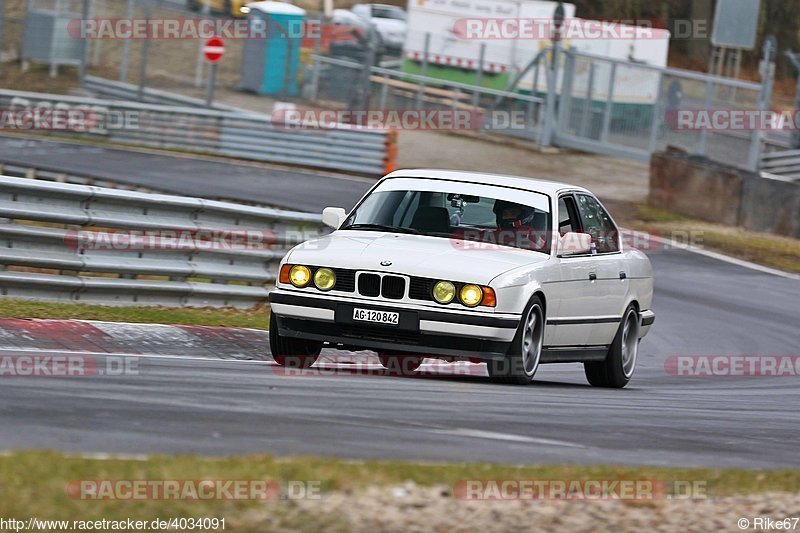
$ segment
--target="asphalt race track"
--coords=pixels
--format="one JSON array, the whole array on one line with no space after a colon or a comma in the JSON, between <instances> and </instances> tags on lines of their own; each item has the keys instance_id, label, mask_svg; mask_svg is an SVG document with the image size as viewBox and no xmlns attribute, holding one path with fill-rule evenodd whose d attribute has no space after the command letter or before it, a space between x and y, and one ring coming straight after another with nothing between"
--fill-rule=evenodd
<instances>
[{"instance_id":1,"label":"asphalt race track","mask_svg":"<svg viewBox=\"0 0 800 533\"><path fill-rule=\"evenodd\" d=\"M307 171L273 168L259 164L235 164L222 160L197 159L193 157L104 147L93 145L6 136L0 136L0 163L10 164L146 187L160 192L206 198L232 200L316 213L328 206L351 208L376 180Z\"/></svg>"},{"instance_id":2,"label":"asphalt race track","mask_svg":"<svg viewBox=\"0 0 800 533\"><path fill-rule=\"evenodd\" d=\"M323 373L287 376L271 362L215 359L214 350L198 347L194 358L138 358L139 375L76 378L0 377L0 449L49 448L69 451L134 454L163 453L231 454L236 453L316 454L347 457L526 463L559 462L774 468L800 467L796 435L800 420L800 377L674 377L664 369L670 355L800 355L799 282L679 250L651 252L656 278L656 324L642 344L638 369L630 386L622 391L589 388L578 365L543 366L534 385L524 387L493 385L482 374L483 366L464 364L437 372L441 375L406 378L360 370ZM267 346L247 348L233 359L263 359ZM133 353L148 353L148 343L131 335L125 346ZM21 353L12 347L0 351L1 356ZM477 375L456 376L460 368ZM16 348L27 341L19 337Z\"/></svg>"}]
</instances>

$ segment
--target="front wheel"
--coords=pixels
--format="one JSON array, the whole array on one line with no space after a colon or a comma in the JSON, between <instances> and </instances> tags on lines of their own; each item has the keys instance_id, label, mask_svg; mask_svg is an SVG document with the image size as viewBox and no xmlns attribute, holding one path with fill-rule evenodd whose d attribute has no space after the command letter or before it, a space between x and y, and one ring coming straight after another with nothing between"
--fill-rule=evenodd
<instances>
[{"instance_id":1,"label":"front wheel","mask_svg":"<svg viewBox=\"0 0 800 533\"><path fill-rule=\"evenodd\" d=\"M620 324L619 328L605 360L600 362L590 362L584 363L585 374L589 383L593 386L611 388L621 388L627 385L634 371L638 355L639 335L639 314L631 304L627 309Z\"/></svg>"},{"instance_id":2,"label":"front wheel","mask_svg":"<svg viewBox=\"0 0 800 533\"><path fill-rule=\"evenodd\" d=\"M322 346L322 342L281 336L278 331L277 320L274 313L270 312L269 339L271 353L273 358L278 365L291 368L310 368L317 359L321 351Z\"/></svg>"},{"instance_id":3,"label":"front wheel","mask_svg":"<svg viewBox=\"0 0 800 533\"><path fill-rule=\"evenodd\" d=\"M505 383L526 384L532 382L539 365L543 344L545 321L545 315L541 301L537 295L531 300L512 343L511 349L504 359L499 361L488 361L487 366L488 374L493 381Z\"/></svg>"}]
</instances>

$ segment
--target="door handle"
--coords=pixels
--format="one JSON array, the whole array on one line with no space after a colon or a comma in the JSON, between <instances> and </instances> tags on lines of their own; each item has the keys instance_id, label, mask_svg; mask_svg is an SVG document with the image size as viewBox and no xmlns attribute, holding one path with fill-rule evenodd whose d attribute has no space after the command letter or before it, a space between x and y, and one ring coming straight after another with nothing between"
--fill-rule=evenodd
<instances>
[{"instance_id":1,"label":"door handle","mask_svg":"<svg viewBox=\"0 0 800 533\"><path fill-rule=\"evenodd\" d=\"M589 280L591 281L595 281L597 278L597 276L596 272L590 272L589 275Z\"/></svg>"},{"instance_id":2,"label":"door handle","mask_svg":"<svg viewBox=\"0 0 800 533\"><path fill-rule=\"evenodd\" d=\"M623 280L627 278L627 275L625 271L620 271L619 273L619 277L622 281Z\"/></svg>"}]
</instances>

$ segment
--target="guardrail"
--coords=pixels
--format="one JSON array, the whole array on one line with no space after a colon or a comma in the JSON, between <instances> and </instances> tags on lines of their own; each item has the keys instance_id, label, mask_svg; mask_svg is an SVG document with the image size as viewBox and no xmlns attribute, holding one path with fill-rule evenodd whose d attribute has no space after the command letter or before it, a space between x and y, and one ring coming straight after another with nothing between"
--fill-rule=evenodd
<instances>
[{"instance_id":1,"label":"guardrail","mask_svg":"<svg viewBox=\"0 0 800 533\"><path fill-rule=\"evenodd\" d=\"M767 152L761 155L761 171L788 178L792 180L800 180L800 150L786 150Z\"/></svg>"},{"instance_id":2,"label":"guardrail","mask_svg":"<svg viewBox=\"0 0 800 533\"><path fill-rule=\"evenodd\" d=\"M85 173L77 174L64 172L56 167L50 167L32 162L26 165L18 165L6 163L0 159L0 175L8 177L16 177L62 183L68 183L118 189L148 193L159 193L170 194L170 192L132 184L115 181ZM263 205L261 207L274 207Z\"/></svg>"},{"instance_id":3,"label":"guardrail","mask_svg":"<svg viewBox=\"0 0 800 533\"><path fill-rule=\"evenodd\" d=\"M119 99L126 101L139 101L145 103L186 107L193 107L209 109L204 100L175 93L151 88L143 88L141 101L139 98L139 87L133 84L87 75L81 85L82 89L95 93L101 98ZM244 109L220 103L214 103L210 109L214 109L247 114L254 114Z\"/></svg>"},{"instance_id":4,"label":"guardrail","mask_svg":"<svg viewBox=\"0 0 800 533\"><path fill-rule=\"evenodd\" d=\"M266 302L280 260L290 247L322 232L321 216L200 199L0 176L0 217L8 219L0 224L0 292L3 296L54 301L77 301L117 305L220 306L248 307Z\"/></svg>"},{"instance_id":5,"label":"guardrail","mask_svg":"<svg viewBox=\"0 0 800 533\"><path fill-rule=\"evenodd\" d=\"M47 130L48 133L85 137L132 145L173 149L253 160L346 171L379 176L393 169L396 150L396 134L392 131L369 129L341 124L310 128L288 127L274 124L270 117L258 114L119 101L5 90L0 92L0 109L22 111L36 109L81 110L95 121L86 131L77 132L73 129Z\"/></svg>"}]
</instances>

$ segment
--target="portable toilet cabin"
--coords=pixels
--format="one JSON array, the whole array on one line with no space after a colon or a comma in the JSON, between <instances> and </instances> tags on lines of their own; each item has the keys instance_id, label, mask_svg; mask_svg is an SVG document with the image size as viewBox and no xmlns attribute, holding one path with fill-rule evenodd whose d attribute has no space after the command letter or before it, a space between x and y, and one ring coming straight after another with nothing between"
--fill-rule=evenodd
<instances>
[{"instance_id":1,"label":"portable toilet cabin","mask_svg":"<svg viewBox=\"0 0 800 533\"><path fill-rule=\"evenodd\" d=\"M273 1L261 1L246 5L251 38L245 40L240 71L240 81L238 87L243 90L265 95L295 96L298 92L297 81L301 42L303 34L306 11L291 4Z\"/></svg>"}]
</instances>

